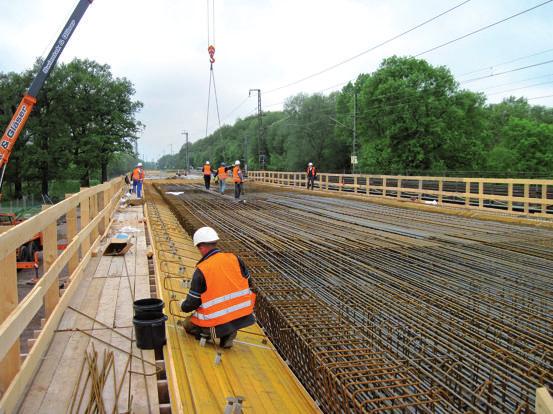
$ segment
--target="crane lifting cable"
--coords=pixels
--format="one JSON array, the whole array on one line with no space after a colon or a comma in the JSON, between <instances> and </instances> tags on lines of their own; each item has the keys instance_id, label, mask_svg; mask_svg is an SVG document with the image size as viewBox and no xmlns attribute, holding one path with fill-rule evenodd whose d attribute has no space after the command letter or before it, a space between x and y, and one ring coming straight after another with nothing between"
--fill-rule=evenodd
<instances>
[{"instance_id":1,"label":"crane lifting cable","mask_svg":"<svg viewBox=\"0 0 553 414\"><path fill-rule=\"evenodd\" d=\"M214 45L215 41L215 0L207 0L207 12L208 50L210 65L210 71L207 106L206 125L206 130L205 135L208 136L210 106L211 100L211 90L213 84L213 96L214 94L219 129L221 125L220 115L214 74L213 65L215 62L215 49ZM210 2L211 4L211 16L210 13Z\"/></svg>"}]
</instances>

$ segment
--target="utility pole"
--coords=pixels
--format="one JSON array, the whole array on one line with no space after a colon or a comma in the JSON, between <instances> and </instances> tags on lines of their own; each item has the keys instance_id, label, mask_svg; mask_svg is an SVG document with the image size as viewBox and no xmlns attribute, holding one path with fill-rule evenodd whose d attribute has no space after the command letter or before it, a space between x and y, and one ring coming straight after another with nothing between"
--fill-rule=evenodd
<instances>
[{"instance_id":1,"label":"utility pole","mask_svg":"<svg viewBox=\"0 0 553 414\"><path fill-rule=\"evenodd\" d=\"M259 127L258 138L258 142L259 162L262 170L266 169L265 168L266 158L264 150L262 149L263 141L262 113L261 100L261 89L249 89L249 96L251 96L251 92L257 92L258 98L258 121Z\"/></svg>"},{"instance_id":2,"label":"utility pole","mask_svg":"<svg viewBox=\"0 0 553 414\"><path fill-rule=\"evenodd\" d=\"M356 91L354 88L353 105L353 132L352 151L352 155L351 159L352 167L352 174L355 174L355 165L357 164L356 147Z\"/></svg>"},{"instance_id":3,"label":"utility pole","mask_svg":"<svg viewBox=\"0 0 553 414\"><path fill-rule=\"evenodd\" d=\"M189 162L188 137L188 133L187 131L183 131L181 134L186 136L186 141L185 146L186 144L185 150L186 148L185 157L185 175L188 175L189 173Z\"/></svg>"}]
</instances>

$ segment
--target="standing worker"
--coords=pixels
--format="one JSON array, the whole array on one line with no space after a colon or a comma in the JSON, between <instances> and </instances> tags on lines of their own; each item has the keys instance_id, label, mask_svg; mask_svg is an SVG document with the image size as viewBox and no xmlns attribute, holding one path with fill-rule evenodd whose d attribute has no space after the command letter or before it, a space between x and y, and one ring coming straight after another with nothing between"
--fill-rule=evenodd
<instances>
[{"instance_id":1,"label":"standing worker","mask_svg":"<svg viewBox=\"0 0 553 414\"><path fill-rule=\"evenodd\" d=\"M239 199L241 194L243 178L242 170L240 168L240 161L236 159L235 164L235 165L233 169L233 181L235 185L234 190L235 188L235 199Z\"/></svg>"},{"instance_id":2,"label":"standing worker","mask_svg":"<svg viewBox=\"0 0 553 414\"><path fill-rule=\"evenodd\" d=\"M229 170L228 169L223 161L221 163L216 173L219 180L219 190L220 194L224 194L225 189L226 187L226 183L225 181L228 176L227 171Z\"/></svg>"},{"instance_id":3,"label":"standing worker","mask_svg":"<svg viewBox=\"0 0 553 414\"><path fill-rule=\"evenodd\" d=\"M211 168L209 160L208 162L207 160L202 168L202 170L204 178L205 188L206 190L210 190L211 172Z\"/></svg>"},{"instance_id":4,"label":"standing worker","mask_svg":"<svg viewBox=\"0 0 553 414\"><path fill-rule=\"evenodd\" d=\"M215 230L209 227L202 227L193 234L193 242L203 257L197 264L191 280L190 289L185 300L181 301L180 306L183 312L195 311L191 316L187 317L184 322L185 331L199 339L203 336L220 338L220 345L223 349L232 347L237 331L255 323L253 312L255 301L255 295L251 290L251 282L249 273L243 261L232 253L223 253L215 246L219 238Z\"/></svg>"},{"instance_id":5,"label":"standing worker","mask_svg":"<svg viewBox=\"0 0 553 414\"><path fill-rule=\"evenodd\" d=\"M142 163L139 162L135 168L132 173L133 189L135 193L137 198L141 198L142 185L145 178L145 174Z\"/></svg>"},{"instance_id":6,"label":"standing worker","mask_svg":"<svg viewBox=\"0 0 553 414\"><path fill-rule=\"evenodd\" d=\"M311 184L312 191L314 188L314 183L316 176L317 172L315 167L314 167L312 162L309 162L308 165L306 173L307 173L307 188L308 190Z\"/></svg>"}]
</instances>

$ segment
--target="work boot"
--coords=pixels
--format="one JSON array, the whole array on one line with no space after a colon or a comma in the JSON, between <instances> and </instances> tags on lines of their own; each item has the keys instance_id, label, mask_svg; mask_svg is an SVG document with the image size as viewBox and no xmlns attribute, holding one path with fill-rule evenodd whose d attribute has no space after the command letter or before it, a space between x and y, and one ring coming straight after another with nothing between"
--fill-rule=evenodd
<instances>
[{"instance_id":1,"label":"work boot","mask_svg":"<svg viewBox=\"0 0 553 414\"><path fill-rule=\"evenodd\" d=\"M237 335L237 331L234 331L234 332L226 336L221 337L220 340L220 346L227 349L232 347L233 345L233 341L236 337Z\"/></svg>"}]
</instances>

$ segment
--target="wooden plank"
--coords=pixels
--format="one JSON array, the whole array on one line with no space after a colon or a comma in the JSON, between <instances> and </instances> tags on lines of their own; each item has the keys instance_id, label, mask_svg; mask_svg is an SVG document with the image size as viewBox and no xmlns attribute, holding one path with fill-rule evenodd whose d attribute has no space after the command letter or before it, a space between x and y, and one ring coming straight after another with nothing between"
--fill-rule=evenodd
<instances>
[{"instance_id":1,"label":"wooden plank","mask_svg":"<svg viewBox=\"0 0 553 414\"><path fill-rule=\"evenodd\" d=\"M47 321L32 350L25 360L19 372L12 382L0 401L0 411L13 412L15 408L24 394L24 391L39 366L40 361L52 339L54 331L60 320L69 302L73 296L78 286L78 282L82 279L83 271L91 257L91 252L88 250L75 272L75 282L70 285ZM39 282L35 288L40 294L40 290L48 286L47 281L57 280L60 269L56 272L52 271L57 264L65 260L64 266L70 256L75 250L82 240L74 240L71 246L63 253L67 253L62 260L56 260L47 274ZM50 217L49 212L53 210L49 207L45 212L44 217ZM91 228L87 228L82 233L87 235ZM114 198L110 204L116 205L117 200ZM97 247L98 239L93 247ZM16 343L13 337L11 343ZM55 226L55 221L51 224ZM3 329L6 324L2 324ZM111 210L106 209L106 212Z\"/></svg>"},{"instance_id":2,"label":"wooden plank","mask_svg":"<svg viewBox=\"0 0 553 414\"><path fill-rule=\"evenodd\" d=\"M87 240L93 228L101 218L101 214L93 221L88 224L57 258L44 275L40 279L31 292L21 303L17 310L10 317L10 318L0 325L0 358L2 358L8 348L12 345L39 308L38 300L42 300L44 293L54 282L58 280L58 275L66 264L70 256L74 254L82 243ZM113 199L112 203L116 203L118 199ZM104 212L107 213L108 209Z\"/></svg>"},{"instance_id":3,"label":"wooden plank","mask_svg":"<svg viewBox=\"0 0 553 414\"><path fill-rule=\"evenodd\" d=\"M57 258L57 221L55 221L48 225L43 231L43 270L45 274L50 269ZM59 300L59 285L58 276L56 279L52 281L50 285L46 286L46 291L44 295L45 317L47 320L53 312ZM47 205L43 205L43 211L54 207Z\"/></svg>"},{"instance_id":4,"label":"wooden plank","mask_svg":"<svg viewBox=\"0 0 553 414\"><path fill-rule=\"evenodd\" d=\"M76 208L74 208L69 210L66 214L66 225L67 243L69 244L74 238L77 234L77 212ZM67 264L68 270L69 278L70 280L72 274L78 265L79 259L78 251L72 255ZM66 199L72 196L74 194L66 194Z\"/></svg>"},{"instance_id":5,"label":"wooden plank","mask_svg":"<svg viewBox=\"0 0 553 414\"><path fill-rule=\"evenodd\" d=\"M24 397L26 388L38 368L42 358L50 343L54 334L54 330L57 326L68 304L78 287L84 273L84 270L90 259L91 255L90 249L83 258L76 271L76 276L73 282L69 285L55 310L47 321L44 327L31 352L24 361L18 374L14 379L0 401L0 411L3 410L8 413L14 412L20 400Z\"/></svg>"},{"instance_id":6,"label":"wooden plank","mask_svg":"<svg viewBox=\"0 0 553 414\"><path fill-rule=\"evenodd\" d=\"M546 387L541 387L536 390L536 414L553 414L553 399Z\"/></svg>"},{"instance_id":7,"label":"wooden plank","mask_svg":"<svg viewBox=\"0 0 553 414\"><path fill-rule=\"evenodd\" d=\"M524 198L527 199L529 198L529 185L530 184L526 183L524 185ZM528 213L529 211L529 203L530 202L526 201L524 203L524 213Z\"/></svg>"},{"instance_id":8,"label":"wooden plank","mask_svg":"<svg viewBox=\"0 0 553 414\"><path fill-rule=\"evenodd\" d=\"M75 345L71 341L89 339L85 335L69 332L56 332L49 348L47 356L44 360L27 393L21 407L20 412L27 413L38 413L47 393L51 391L50 386L55 387L56 378L65 378L68 382L60 381L63 384L76 382L76 378L69 377L63 372L64 364L71 367L69 374L76 371L74 367L79 361L71 361L65 354L70 354ZM98 305L99 287L103 284L103 280L91 280L99 259L92 259L86 269L81 286L77 291L70 303L74 307L90 315L95 314ZM65 311L59 326L60 330L78 327L82 329L92 328L92 321L72 311ZM80 353L81 359L84 354L85 346Z\"/></svg>"},{"instance_id":9,"label":"wooden plank","mask_svg":"<svg viewBox=\"0 0 553 414\"><path fill-rule=\"evenodd\" d=\"M0 286L3 286L0 290L0 323L4 322L17 306L18 302L16 255L15 250L0 262ZM4 357L0 357L0 397L4 394L8 388L12 380L16 375L20 367L20 344L18 339L13 344Z\"/></svg>"},{"instance_id":10,"label":"wooden plank","mask_svg":"<svg viewBox=\"0 0 553 414\"><path fill-rule=\"evenodd\" d=\"M80 198L80 228L83 229L89 224L90 220L90 203L88 198ZM85 252L87 252L90 248L90 237L84 239L81 246L81 256L84 256ZM80 191L85 191L82 187Z\"/></svg>"},{"instance_id":11,"label":"wooden plank","mask_svg":"<svg viewBox=\"0 0 553 414\"><path fill-rule=\"evenodd\" d=\"M438 204L440 204L441 206L443 199L443 180L439 180L438 183Z\"/></svg>"}]
</instances>

